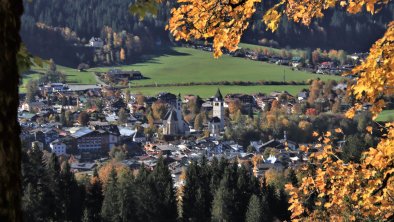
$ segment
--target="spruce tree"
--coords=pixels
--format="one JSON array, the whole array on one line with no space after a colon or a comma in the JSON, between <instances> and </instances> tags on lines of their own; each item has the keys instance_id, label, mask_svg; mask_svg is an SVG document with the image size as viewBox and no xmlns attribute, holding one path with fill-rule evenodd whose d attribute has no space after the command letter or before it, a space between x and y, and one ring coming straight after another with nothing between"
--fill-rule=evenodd
<instances>
[{"instance_id":1,"label":"spruce tree","mask_svg":"<svg viewBox=\"0 0 394 222\"><path fill-rule=\"evenodd\" d=\"M86 189L85 204L85 208L88 218L89 216L89 221L100 221L101 219L101 214L100 216L102 205L103 200L102 185L100 179L99 179L97 171L95 170L92 177L91 181L87 184Z\"/></svg>"},{"instance_id":2,"label":"spruce tree","mask_svg":"<svg viewBox=\"0 0 394 222\"><path fill-rule=\"evenodd\" d=\"M195 208L197 190L199 189L198 180L199 180L198 176L198 172L199 168L196 162L192 161L190 165L188 167L186 173L185 183L183 192L182 203L182 217L184 221L198 221L199 213L199 212L196 206Z\"/></svg>"},{"instance_id":3,"label":"spruce tree","mask_svg":"<svg viewBox=\"0 0 394 222\"><path fill-rule=\"evenodd\" d=\"M51 194L48 199L47 201L48 209L47 209L51 220L57 221L58 220L63 220L64 218L64 213L62 209L64 205L63 192L61 189L60 172L60 167L57 156L53 153L48 155L50 156L48 158L46 155L45 159L47 171L48 180L48 184L49 190Z\"/></svg>"},{"instance_id":4,"label":"spruce tree","mask_svg":"<svg viewBox=\"0 0 394 222\"><path fill-rule=\"evenodd\" d=\"M62 165L62 169L60 175L60 183L62 203L63 203L62 209L62 213L66 221L78 221L81 219L83 206L83 200L81 190L76 181L74 175L70 170L70 165L66 160Z\"/></svg>"},{"instance_id":5,"label":"spruce tree","mask_svg":"<svg viewBox=\"0 0 394 222\"><path fill-rule=\"evenodd\" d=\"M286 179L288 183L291 183L294 187L298 187L298 180L295 172L293 168L292 169L291 167L289 171Z\"/></svg>"},{"instance_id":6,"label":"spruce tree","mask_svg":"<svg viewBox=\"0 0 394 222\"><path fill-rule=\"evenodd\" d=\"M257 196L253 194L250 199L247 210L245 220L247 222L261 222L262 220L262 209L260 201L258 197L259 196Z\"/></svg>"},{"instance_id":7,"label":"spruce tree","mask_svg":"<svg viewBox=\"0 0 394 222\"><path fill-rule=\"evenodd\" d=\"M133 181L133 177L131 173L128 172L123 174L119 177L119 185L118 189L119 195L118 194L119 200L119 212L121 220L122 221L126 222L127 221L131 221L135 220L135 199L133 193L134 186Z\"/></svg>"},{"instance_id":8,"label":"spruce tree","mask_svg":"<svg viewBox=\"0 0 394 222\"><path fill-rule=\"evenodd\" d=\"M101 216L103 221L106 222L115 222L120 221L119 209L119 205L118 200L119 199L117 190L118 188L117 180L117 176L116 172L114 168L112 168L104 191L104 197L102 206L101 211Z\"/></svg>"},{"instance_id":9,"label":"spruce tree","mask_svg":"<svg viewBox=\"0 0 394 222\"><path fill-rule=\"evenodd\" d=\"M235 214L234 191L233 184L231 184L232 180L231 178L232 174L231 166L230 168L229 166L226 170L222 180L221 179L220 185L215 194L212 206L212 218L211 218L213 222L220 221L235 221L234 212Z\"/></svg>"},{"instance_id":10,"label":"spruce tree","mask_svg":"<svg viewBox=\"0 0 394 222\"><path fill-rule=\"evenodd\" d=\"M154 197L156 204L156 212L152 212L154 216L155 221L177 221L177 207L175 195L175 191L173 187L173 182L171 174L167 166L165 164L162 155L158 160L156 167L150 175L152 183L152 193Z\"/></svg>"}]
</instances>

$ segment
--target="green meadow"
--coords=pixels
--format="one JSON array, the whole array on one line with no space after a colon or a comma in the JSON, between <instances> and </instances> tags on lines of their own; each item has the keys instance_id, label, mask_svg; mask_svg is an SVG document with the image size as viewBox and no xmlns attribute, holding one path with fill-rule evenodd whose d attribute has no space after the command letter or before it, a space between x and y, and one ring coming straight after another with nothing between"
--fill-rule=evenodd
<instances>
[{"instance_id":1,"label":"green meadow","mask_svg":"<svg viewBox=\"0 0 394 222\"><path fill-rule=\"evenodd\" d=\"M274 91L286 91L293 95L295 95L299 92L304 88L308 88L308 85L300 85L292 86L294 85L281 86L283 85L275 86L264 86L243 86L213 85L199 85L197 86L188 86L166 87L131 87L130 89L131 93L140 93L144 95L150 96L154 96L161 92L170 92L177 95L178 94L186 95L189 94L198 95L203 98L208 98L215 95L218 88L220 89L223 95L231 93L242 93L251 94L260 92L267 94Z\"/></svg>"},{"instance_id":2,"label":"green meadow","mask_svg":"<svg viewBox=\"0 0 394 222\"><path fill-rule=\"evenodd\" d=\"M297 86L289 85L261 86L203 85L193 86L150 87L141 87L148 84L158 85L162 84L187 83L204 83L226 81L249 81L253 82L260 81L292 81L299 82L319 78L325 80L333 79L338 80L342 77L325 75L320 75L302 71L293 71L290 67L250 60L242 58L236 58L225 55L218 59L213 58L212 53L189 48L174 47L176 48L166 49L156 55L148 56L134 64L108 67L102 67L92 68L84 72L80 72L74 68L57 65L57 69L67 75L67 82L70 84L97 84L94 72L103 72L113 68L125 70L139 70L147 78L142 80L130 81L130 85L133 92L139 91L147 95L154 95L163 91L186 94L197 94L203 97L208 97L214 94L218 87L225 93L249 93L279 91L287 91L293 94L297 93L300 89L309 87L301 85ZM33 67L31 74L26 76L23 80L20 90L24 92L24 85L30 79L39 78L40 73L46 73L46 67ZM241 44L241 47L250 46L254 45Z\"/></svg>"},{"instance_id":3,"label":"green meadow","mask_svg":"<svg viewBox=\"0 0 394 222\"><path fill-rule=\"evenodd\" d=\"M394 110L384 110L377 116L379 117L375 120L377 121L386 122L390 121L394 121Z\"/></svg>"}]
</instances>

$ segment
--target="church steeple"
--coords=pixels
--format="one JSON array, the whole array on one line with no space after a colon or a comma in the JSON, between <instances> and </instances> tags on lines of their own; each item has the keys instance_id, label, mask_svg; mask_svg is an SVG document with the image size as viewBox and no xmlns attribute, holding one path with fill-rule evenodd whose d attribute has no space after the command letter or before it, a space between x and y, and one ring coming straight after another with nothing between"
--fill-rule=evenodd
<instances>
[{"instance_id":1,"label":"church steeple","mask_svg":"<svg viewBox=\"0 0 394 222\"><path fill-rule=\"evenodd\" d=\"M219 88L218 88L216 93L214 97L214 100L217 101L223 101L223 97L221 93Z\"/></svg>"},{"instance_id":2,"label":"church steeple","mask_svg":"<svg viewBox=\"0 0 394 222\"><path fill-rule=\"evenodd\" d=\"M224 110L223 97L221 93L219 87L214 97L213 104L213 117L216 117L220 119L220 129L223 130L224 126Z\"/></svg>"},{"instance_id":3,"label":"church steeple","mask_svg":"<svg viewBox=\"0 0 394 222\"><path fill-rule=\"evenodd\" d=\"M176 107L174 107L178 110L181 110L182 106L182 102L181 95L179 92L176 103Z\"/></svg>"}]
</instances>

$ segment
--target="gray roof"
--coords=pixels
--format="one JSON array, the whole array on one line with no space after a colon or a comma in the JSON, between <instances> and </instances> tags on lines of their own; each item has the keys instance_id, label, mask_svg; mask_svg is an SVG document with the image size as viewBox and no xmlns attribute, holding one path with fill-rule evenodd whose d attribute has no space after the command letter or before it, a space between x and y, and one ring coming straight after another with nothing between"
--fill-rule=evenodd
<instances>
[{"instance_id":1,"label":"gray roof","mask_svg":"<svg viewBox=\"0 0 394 222\"><path fill-rule=\"evenodd\" d=\"M177 115L176 111L172 108L166 113L168 114L166 114L164 119L166 119L168 121L178 121Z\"/></svg>"},{"instance_id":2,"label":"gray roof","mask_svg":"<svg viewBox=\"0 0 394 222\"><path fill-rule=\"evenodd\" d=\"M222 101L223 99L223 97L221 93L219 87L214 97L214 99L218 101Z\"/></svg>"},{"instance_id":3,"label":"gray roof","mask_svg":"<svg viewBox=\"0 0 394 222\"><path fill-rule=\"evenodd\" d=\"M68 131L70 132L72 137L77 138L79 138L88 134L94 131L86 127L79 128L75 127L74 128L70 128Z\"/></svg>"}]
</instances>

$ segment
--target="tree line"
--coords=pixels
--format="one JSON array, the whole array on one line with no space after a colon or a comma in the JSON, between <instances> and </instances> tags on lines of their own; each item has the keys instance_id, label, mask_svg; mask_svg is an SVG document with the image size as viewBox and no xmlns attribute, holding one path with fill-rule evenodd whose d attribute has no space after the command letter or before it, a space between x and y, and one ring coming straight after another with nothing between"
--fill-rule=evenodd
<instances>
[{"instance_id":1,"label":"tree line","mask_svg":"<svg viewBox=\"0 0 394 222\"><path fill-rule=\"evenodd\" d=\"M240 165L237 161L231 162L223 158L219 160L215 158L210 162L204 157L198 161L192 161L188 167L181 173L179 185L175 188L171 172L167 165L168 159L164 157L159 158L153 170L149 169L143 164L136 174L127 167L117 167L120 162L114 163L117 159L112 159L108 165L101 168L99 172L95 170L92 176L80 177L76 178L70 170L70 165L68 161L33 146L33 148L23 152L22 164L23 186L23 213L24 221L170 221L270 221L274 219L285 220L289 219L287 196L283 189L253 176L251 166L244 164ZM285 180L296 184L298 183L294 173Z\"/></svg>"}]
</instances>

